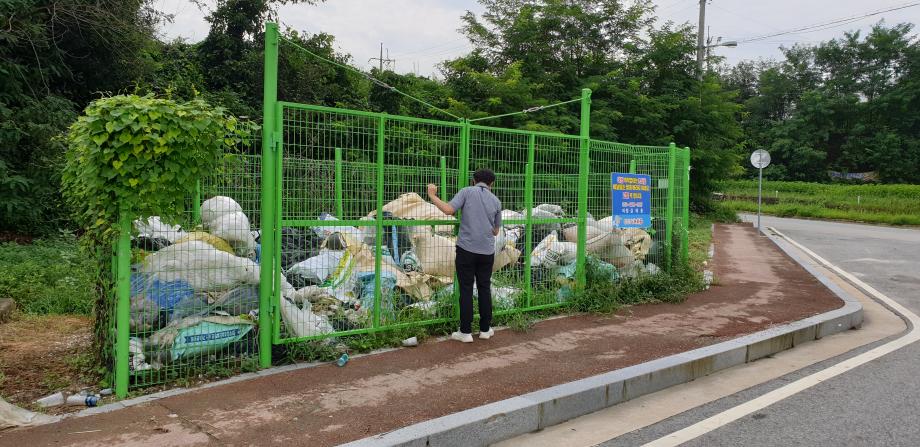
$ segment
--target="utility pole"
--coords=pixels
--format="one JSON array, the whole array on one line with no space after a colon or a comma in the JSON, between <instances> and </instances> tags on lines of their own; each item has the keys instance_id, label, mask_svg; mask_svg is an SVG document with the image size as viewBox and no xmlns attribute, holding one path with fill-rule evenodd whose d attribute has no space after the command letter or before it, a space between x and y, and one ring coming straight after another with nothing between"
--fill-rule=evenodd
<instances>
[{"instance_id":1,"label":"utility pole","mask_svg":"<svg viewBox=\"0 0 920 447\"><path fill-rule=\"evenodd\" d=\"M369 61L378 60L379 62L379 69L382 73L385 62L389 66L393 66L390 64L395 62L395 59L390 59L388 55L388 48L387 51L387 58L384 57L384 53L383 42L380 45L380 53L378 58L370 58Z\"/></svg>"},{"instance_id":2,"label":"utility pole","mask_svg":"<svg viewBox=\"0 0 920 447\"><path fill-rule=\"evenodd\" d=\"M704 42L705 16L705 10L706 0L700 0L699 13L699 17L697 45L697 60L698 78L701 82L703 78L703 63L705 47Z\"/></svg>"}]
</instances>

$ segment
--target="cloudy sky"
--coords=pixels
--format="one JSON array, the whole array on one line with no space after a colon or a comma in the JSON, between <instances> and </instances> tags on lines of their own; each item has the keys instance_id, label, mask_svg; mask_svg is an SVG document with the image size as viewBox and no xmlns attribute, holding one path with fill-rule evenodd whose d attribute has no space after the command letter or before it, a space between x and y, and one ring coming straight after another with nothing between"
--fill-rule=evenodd
<instances>
[{"instance_id":1,"label":"cloudy sky","mask_svg":"<svg viewBox=\"0 0 920 447\"><path fill-rule=\"evenodd\" d=\"M368 60L378 56L381 41L395 62L398 73L415 71L423 75L431 74L439 62L469 51L469 43L459 34L460 17L468 10L478 14L483 10L476 0L328 0L316 6L294 5L282 7L280 13L282 24L299 30L313 33L322 31L335 35L338 49L352 55L354 65L364 68L377 63ZM740 44L735 48L719 48L714 50L732 64L744 59L780 58L779 46L792 46L795 42L815 43L842 35L844 31L868 28L882 19L889 24L904 22L920 24L920 5L859 19L865 14L919 2L905 0L781 0L761 1L739 0L712 0L707 7L707 24L711 37L738 41L843 19L850 19L816 31L788 34ZM180 37L193 42L200 40L207 34L208 27L203 18L206 13L189 0L156 0L159 10L176 16L173 23L164 25L160 31L164 40ZM658 20L697 24L698 0L656 0Z\"/></svg>"}]
</instances>

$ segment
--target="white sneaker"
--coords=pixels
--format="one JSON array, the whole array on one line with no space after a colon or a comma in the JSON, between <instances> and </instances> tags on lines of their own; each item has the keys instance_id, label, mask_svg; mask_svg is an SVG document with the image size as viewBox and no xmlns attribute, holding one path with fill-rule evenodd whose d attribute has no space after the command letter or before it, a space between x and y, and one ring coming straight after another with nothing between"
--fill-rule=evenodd
<instances>
[{"instance_id":1,"label":"white sneaker","mask_svg":"<svg viewBox=\"0 0 920 447\"><path fill-rule=\"evenodd\" d=\"M488 331L484 332L480 332L479 337L480 339L487 340L491 338L494 334L494 329L490 327Z\"/></svg>"},{"instance_id":2,"label":"white sneaker","mask_svg":"<svg viewBox=\"0 0 920 447\"><path fill-rule=\"evenodd\" d=\"M471 333L463 333L458 331L451 334L451 339L459 341L465 343L471 343L474 341Z\"/></svg>"}]
</instances>

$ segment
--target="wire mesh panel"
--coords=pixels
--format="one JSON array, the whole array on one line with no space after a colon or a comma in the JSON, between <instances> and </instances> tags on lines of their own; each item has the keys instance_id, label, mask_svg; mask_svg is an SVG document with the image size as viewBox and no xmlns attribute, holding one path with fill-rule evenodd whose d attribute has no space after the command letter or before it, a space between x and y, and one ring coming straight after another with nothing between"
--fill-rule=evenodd
<instances>
[{"instance_id":1,"label":"wire mesh panel","mask_svg":"<svg viewBox=\"0 0 920 447\"><path fill-rule=\"evenodd\" d=\"M280 287L276 299L280 308L276 341L289 341L363 332L403 324L420 324L443 321L453 314L452 293L456 220L426 201L426 186L433 183L449 193L454 187L459 170L461 130L459 124L283 103L280 121L282 140L281 182Z\"/></svg>"},{"instance_id":2,"label":"wire mesh panel","mask_svg":"<svg viewBox=\"0 0 920 447\"><path fill-rule=\"evenodd\" d=\"M666 225L669 170L668 161L669 148L665 147L636 146L595 140L591 140L588 202L588 211L591 216L586 224L588 231L586 249L587 254L611 272L612 278L633 277L643 273L653 273L666 264ZM621 229L614 223L611 184L613 173L629 173L650 175L651 179L651 227L642 229Z\"/></svg>"},{"instance_id":3,"label":"wire mesh panel","mask_svg":"<svg viewBox=\"0 0 920 447\"><path fill-rule=\"evenodd\" d=\"M532 160L532 138L528 133L481 126L471 126L469 142L469 169L465 176L469 185L473 183L473 173L479 169L491 169L496 175L493 192L501 202L503 227L497 241L491 288L494 310L498 313L519 309L527 306L529 286L525 273L527 264L524 254L528 252L526 213L531 197L526 194L529 186L527 179L528 160Z\"/></svg>"},{"instance_id":4,"label":"wire mesh panel","mask_svg":"<svg viewBox=\"0 0 920 447\"><path fill-rule=\"evenodd\" d=\"M529 305L533 307L562 303L572 297L576 286L577 266L579 172L580 138L571 136L536 134L534 140L533 187L532 191L534 207L531 214L534 248L530 255L533 296Z\"/></svg>"},{"instance_id":5,"label":"wire mesh panel","mask_svg":"<svg viewBox=\"0 0 920 447\"><path fill-rule=\"evenodd\" d=\"M256 323L259 312L259 233L252 231L258 225L261 166L261 157L253 154L260 143L257 138L245 141L233 152L224 155L214 172L200 180L194 196L189 198L187 210L179 216L152 216L135 220L133 227L130 290L130 366L132 386L144 386L206 375L223 374L255 367L258 351Z\"/></svg>"}]
</instances>

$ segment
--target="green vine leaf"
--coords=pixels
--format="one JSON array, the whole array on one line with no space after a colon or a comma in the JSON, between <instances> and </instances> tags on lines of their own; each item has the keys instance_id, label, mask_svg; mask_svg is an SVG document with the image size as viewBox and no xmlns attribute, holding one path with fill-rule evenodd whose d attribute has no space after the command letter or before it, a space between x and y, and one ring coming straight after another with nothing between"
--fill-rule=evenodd
<instances>
[{"instance_id":1,"label":"green vine leaf","mask_svg":"<svg viewBox=\"0 0 920 447\"><path fill-rule=\"evenodd\" d=\"M123 212L130 218L153 215L176 215L182 211L185 198L193 192L199 176L215 170L225 151L231 151L240 140L247 137L246 126L239 126L235 118L201 100L182 102L148 96L124 95L100 99L90 104L80 118L70 128L67 137L68 146L62 178L62 189L65 198L74 209L78 220L87 230L86 235L95 243L109 244L117 234L119 216Z\"/></svg>"}]
</instances>

